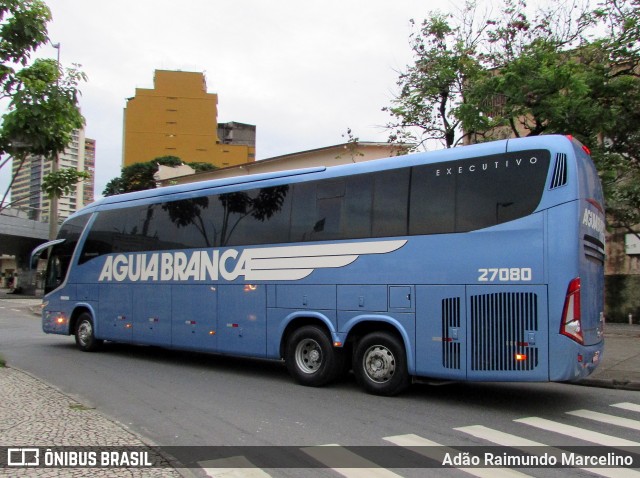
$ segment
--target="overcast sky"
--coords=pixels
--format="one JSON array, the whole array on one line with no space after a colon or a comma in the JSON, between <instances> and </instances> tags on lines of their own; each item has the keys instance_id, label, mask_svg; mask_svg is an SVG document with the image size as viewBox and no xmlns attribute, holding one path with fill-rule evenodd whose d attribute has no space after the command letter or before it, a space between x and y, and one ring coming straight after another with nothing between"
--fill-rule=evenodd
<instances>
[{"instance_id":1,"label":"overcast sky","mask_svg":"<svg viewBox=\"0 0 640 478\"><path fill-rule=\"evenodd\" d=\"M134 96L136 88L153 88L154 70L161 69L205 72L208 92L218 94L218 122L237 121L257 125L257 160L269 157L341 143L348 127L363 141L386 141L387 133L383 127L390 117L380 109L389 104L395 93L398 74L411 60L409 41L410 19L423 20L431 10L455 9L452 3L417 0L279 0L275 1L255 0L108 0L48 0L54 20L48 25L51 42L61 43L61 62L65 67L77 62L88 76L88 82L81 85L81 107L86 120L86 135L97 140L96 165L96 194L100 194L109 180L119 175L122 157L122 122L126 98ZM56 58L56 50L48 45L39 50L40 55Z\"/></svg>"}]
</instances>

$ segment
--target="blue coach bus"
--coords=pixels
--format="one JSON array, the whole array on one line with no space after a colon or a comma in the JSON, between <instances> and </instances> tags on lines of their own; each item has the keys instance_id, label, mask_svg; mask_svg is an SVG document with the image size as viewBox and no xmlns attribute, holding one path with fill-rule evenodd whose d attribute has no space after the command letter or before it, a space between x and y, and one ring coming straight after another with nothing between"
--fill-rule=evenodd
<instances>
[{"instance_id":1,"label":"blue coach bus","mask_svg":"<svg viewBox=\"0 0 640 478\"><path fill-rule=\"evenodd\" d=\"M589 375L597 365L603 349L604 216L602 188L587 148L568 136L544 136L500 141L327 168L321 167L192 183L103 198L76 213L63 223L57 239L34 250L34 257L48 249L48 260L42 322L45 333L73 335L80 350L95 351L103 341L153 345L178 349L282 360L297 383L321 387L352 368L357 381L367 392L393 396L418 378L481 381L574 381Z\"/></svg>"}]
</instances>

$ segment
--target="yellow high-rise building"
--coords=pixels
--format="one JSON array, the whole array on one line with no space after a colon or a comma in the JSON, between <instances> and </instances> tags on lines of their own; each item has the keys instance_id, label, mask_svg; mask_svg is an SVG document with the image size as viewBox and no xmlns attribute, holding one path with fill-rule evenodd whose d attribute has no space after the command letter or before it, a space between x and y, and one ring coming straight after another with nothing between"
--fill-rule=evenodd
<instances>
[{"instance_id":1,"label":"yellow high-rise building","mask_svg":"<svg viewBox=\"0 0 640 478\"><path fill-rule=\"evenodd\" d=\"M154 89L137 88L135 97L127 99L124 116L123 166L150 161L161 156L177 156L185 162L203 162L212 164L218 167L225 167L255 161L255 126L235 122L217 125L217 94L207 93L206 81L203 73L177 71L155 70ZM232 134L235 129L239 134Z\"/></svg>"}]
</instances>

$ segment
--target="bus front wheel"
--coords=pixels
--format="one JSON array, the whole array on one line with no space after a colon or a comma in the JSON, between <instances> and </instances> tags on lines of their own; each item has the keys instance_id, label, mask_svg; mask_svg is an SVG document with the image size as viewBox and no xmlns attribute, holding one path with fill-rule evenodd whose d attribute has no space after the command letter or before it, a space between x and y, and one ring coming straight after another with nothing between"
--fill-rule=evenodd
<instances>
[{"instance_id":1,"label":"bus front wheel","mask_svg":"<svg viewBox=\"0 0 640 478\"><path fill-rule=\"evenodd\" d=\"M78 348L83 351L89 352L97 350L103 342L95 337L93 323L91 316L85 312L79 316L76 326L75 333L75 340Z\"/></svg>"},{"instance_id":2,"label":"bus front wheel","mask_svg":"<svg viewBox=\"0 0 640 478\"><path fill-rule=\"evenodd\" d=\"M358 342L353 359L353 370L358 384L371 394L387 396L396 395L408 387L410 383L410 377L408 372L405 348L401 340L396 336L387 332L374 332L365 336Z\"/></svg>"},{"instance_id":3,"label":"bus front wheel","mask_svg":"<svg viewBox=\"0 0 640 478\"><path fill-rule=\"evenodd\" d=\"M293 331L286 343L285 356L285 364L290 374L299 384L317 387L327 384L335 378L342 364L340 360L340 351L335 350L328 335L322 328L312 325L307 325Z\"/></svg>"}]
</instances>

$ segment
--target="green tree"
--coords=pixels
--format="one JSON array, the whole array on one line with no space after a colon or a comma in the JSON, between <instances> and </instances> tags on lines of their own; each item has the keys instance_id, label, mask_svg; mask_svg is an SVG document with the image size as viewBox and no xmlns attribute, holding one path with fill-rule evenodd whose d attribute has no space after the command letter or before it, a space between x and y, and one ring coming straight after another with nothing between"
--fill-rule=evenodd
<instances>
[{"instance_id":1,"label":"green tree","mask_svg":"<svg viewBox=\"0 0 640 478\"><path fill-rule=\"evenodd\" d=\"M496 138L496 128L503 128L503 135L516 137L537 135L551 132L579 134L585 126L593 124L596 117L591 98L589 66L581 54L587 47L585 36L592 25L588 11L574 9L572 4L561 3L540 12L531 21L524 12L526 6L523 0L506 0L502 18L489 22L480 57L484 68L474 79L466 84L467 103L458 110L464 130L473 130L476 140Z\"/></svg>"},{"instance_id":2,"label":"green tree","mask_svg":"<svg viewBox=\"0 0 640 478\"><path fill-rule=\"evenodd\" d=\"M46 24L51 20L51 12L44 2L38 1L4 0L0 5L0 84L3 96L11 96L16 72L14 65L26 66L32 53L40 46L48 41Z\"/></svg>"},{"instance_id":3,"label":"green tree","mask_svg":"<svg viewBox=\"0 0 640 478\"><path fill-rule=\"evenodd\" d=\"M165 156L143 163L136 163L122 168L120 176L115 178L108 182L102 194L108 196L130 192L152 189L156 187L156 181L153 176L157 171L159 165L176 167L184 163L180 158L173 156ZM207 163L192 162L194 163L186 163L198 172L216 169L214 165Z\"/></svg>"},{"instance_id":4,"label":"green tree","mask_svg":"<svg viewBox=\"0 0 640 478\"><path fill-rule=\"evenodd\" d=\"M458 144L466 135L470 142L507 137L547 134L572 134L590 147L603 181L610 224L631 229L640 222L640 82L639 46L640 42L640 0L605 0L593 11L578 8L571 2L553 4L530 16L523 0L505 0L500 16L470 28L474 23L464 23L475 7L474 3L465 5L461 21L435 14L423 23L418 42L414 39L412 45L416 62L399 79L400 93L388 109L396 121L389 124L399 130L392 132L391 139L396 140L408 134L441 140L446 147Z\"/></svg>"},{"instance_id":5,"label":"green tree","mask_svg":"<svg viewBox=\"0 0 640 478\"><path fill-rule=\"evenodd\" d=\"M640 222L640 66L638 50L640 43L640 0L606 0L593 11L580 12L574 22L575 28L569 31L548 24L551 13L535 24L509 22L494 31L493 39L505 45L510 41L521 47L510 55L493 54L488 57L490 69L467 88L470 107L463 114L463 125L476 127L484 121L484 136L492 138L499 127L505 128L509 136L527 136L552 133L571 134L590 146L603 183L610 226L633 230ZM486 98L500 98L499 108L492 108ZM525 39L521 42L511 41L518 36ZM604 24L606 34L600 33Z\"/></svg>"},{"instance_id":6,"label":"green tree","mask_svg":"<svg viewBox=\"0 0 640 478\"><path fill-rule=\"evenodd\" d=\"M395 143L416 143L417 147L425 147L429 140L436 140L448 148L459 144L462 139L459 119L456 114L456 109L465 102L464 85L479 72L479 63L476 57L477 42L484 27L478 28L473 19L476 13L475 3L467 3L459 23L455 25L453 16L433 13L423 21L419 29L411 34L410 43L415 63L401 73L397 82L400 92L389 107L382 108L391 114L392 119L387 126L391 131L389 141Z\"/></svg>"},{"instance_id":7,"label":"green tree","mask_svg":"<svg viewBox=\"0 0 640 478\"><path fill-rule=\"evenodd\" d=\"M603 181L610 227L623 228L638 235L638 226L640 222L640 0L606 0L593 11L589 20L605 25L608 34L595 40L587 51L589 64L595 72L592 86L598 115L595 127L590 131L588 140L595 146L592 151Z\"/></svg>"},{"instance_id":8,"label":"green tree","mask_svg":"<svg viewBox=\"0 0 640 478\"><path fill-rule=\"evenodd\" d=\"M23 166L32 156L42 156L50 160L55 160L71 141L73 132L85 123L79 109L79 83L86 80L86 75L74 68L63 70L55 59L38 59L29 65L30 57L36 49L49 41L46 27L51 18L51 13L45 3L39 0L10 0L2 2L0 10L0 94L9 100L8 111L3 117L0 129L0 154L6 155L0 163L0 170L12 160L15 164L10 183L0 202L0 210L14 204L6 202L10 189Z\"/></svg>"},{"instance_id":9,"label":"green tree","mask_svg":"<svg viewBox=\"0 0 640 478\"><path fill-rule=\"evenodd\" d=\"M90 178L90 174L85 171L81 171L71 168L64 168L46 175L43 179L42 186L42 191L51 199L54 197L60 198L64 195L68 195L72 193L74 189L74 185L77 183Z\"/></svg>"}]
</instances>

